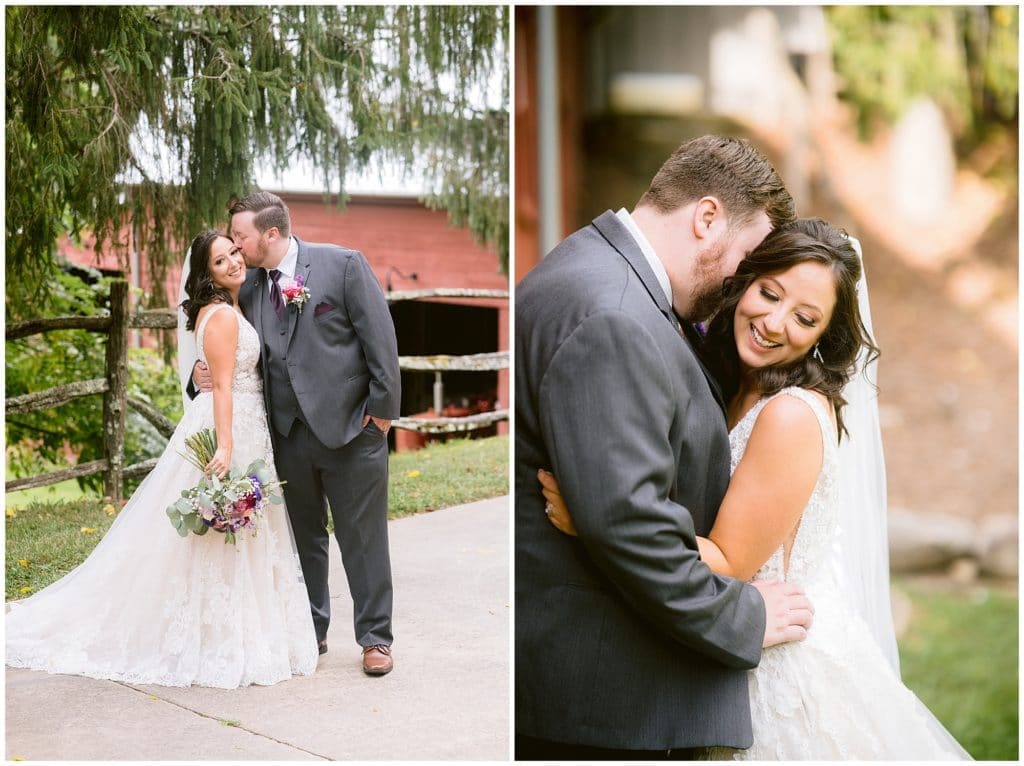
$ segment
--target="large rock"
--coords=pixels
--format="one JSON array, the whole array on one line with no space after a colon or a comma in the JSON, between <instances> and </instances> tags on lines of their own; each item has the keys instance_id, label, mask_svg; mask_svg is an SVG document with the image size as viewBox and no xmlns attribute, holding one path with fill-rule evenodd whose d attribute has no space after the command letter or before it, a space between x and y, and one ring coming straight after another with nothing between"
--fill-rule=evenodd
<instances>
[{"instance_id":1,"label":"large rock","mask_svg":"<svg viewBox=\"0 0 1024 766\"><path fill-rule=\"evenodd\" d=\"M898 508L889 508L888 520L890 569L894 572L910 572L943 569L958 558L976 555L974 526L968 521L955 515L939 513L921 513Z\"/></svg>"},{"instance_id":2,"label":"large rock","mask_svg":"<svg viewBox=\"0 0 1024 766\"><path fill-rule=\"evenodd\" d=\"M1002 577L1017 577L1019 572L1019 526L1017 514L996 514L982 519L976 534L976 554L980 562L982 572L988 575Z\"/></svg>"}]
</instances>

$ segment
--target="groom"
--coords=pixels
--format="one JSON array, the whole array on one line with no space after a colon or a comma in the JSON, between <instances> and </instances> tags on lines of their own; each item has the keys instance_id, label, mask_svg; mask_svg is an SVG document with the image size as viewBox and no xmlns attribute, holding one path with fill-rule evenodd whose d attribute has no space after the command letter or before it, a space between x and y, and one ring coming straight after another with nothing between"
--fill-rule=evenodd
<instances>
[{"instance_id":1,"label":"groom","mask_svg":"<svg viewBox=\"0 0 1024 766\"><path fill-rule=\"evenodd\" d=\"M707 136L683 144L664 164L632 213L608 211L558 245L516 288L516 637L516 758L522 760L659 759L692 756L691 748L707 746L749 747L752 740L746 669L757 666L762 646L802 638L811 622L810 605L797 588L781 583L747 584L714 574L699 558L695 535L707 535L729 482L730 460L724 402L694 353L692 324L713 312L722 281L772 228L794 218L792 199L774 169L754 148L736 139ZM546 519L536 471L542 467L555 473L580 537L562 535Z\"/></svg>"},{"instance_id":2,"label":"groom","mask_svg":"<svg viewBox=\"0 0 1024 766\"><path fill-rule=\"evenodd\" d=\"M388 479L387 433L400 408L400 375L394 326L382 289L362 253L333 245L306 243L291 235L290 215L282 200L270 192L256 192L230 207L230 232L249 269L239 297L242 310L260 336L264 392L278 473L285 480L284 493L312 611L319 653L326 653L329 620L327 499L353 602L355 637L362 650L362 668L368 675L384 675L392 670L392 587L387 525ZM299 280L309 296L305 303L294 300Z\"/></svg>"}]
</instances>

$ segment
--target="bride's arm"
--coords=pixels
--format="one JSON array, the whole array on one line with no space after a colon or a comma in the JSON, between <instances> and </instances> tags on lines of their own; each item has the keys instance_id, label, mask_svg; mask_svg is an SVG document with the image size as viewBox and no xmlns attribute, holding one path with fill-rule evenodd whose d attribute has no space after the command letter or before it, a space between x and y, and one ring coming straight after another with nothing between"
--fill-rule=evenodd
<instances>
[{"instance_id":1,"label":"bride's arm","mask_svg":"<svg viewBox=\"0 0 1024 766\"><path fill-rule=\"evenodd\" d=\"M822 432L816 416L808 404L793 396L778 396L768 403L757 417L743 456L733 475L714 524L707 539L698 538L698 545L702 556L714 571L744 580L750 579L775 551L790 538L812 493L821 469L824 451Z\"/></svg>"},{"instance_id":2,"label":"bride's arm","mask_svg":"<svg viewBox=\"0 0 1024 766\"><path fill-rule=\"evenodd\" d=\"M230 466L233 447L232 426L232 384L238 335L238 322L234 311L220 310L211 316L204 330L203 345L213 384L214 425L217 438L217 449L207 468L223 478Z\"/></svg>"},{"instance_id":3,"label":"bride's arm","mask_svg":"<svg viewBox=\"0 0 1024 766\"><path fill-rule=\"evenodd\" d=\"M791 535L813 491L823 460L822 433L816 417L807 404L792 396L780 396L769 402L758 416L744 454L732 478L714 525L707 538L696 537L701 558L716 573L747 581ZM566 534L575 535L575 526L552 474L542 470L537 475L549 505L549 519L554 526Z\"/></svg>"}]
</instances>

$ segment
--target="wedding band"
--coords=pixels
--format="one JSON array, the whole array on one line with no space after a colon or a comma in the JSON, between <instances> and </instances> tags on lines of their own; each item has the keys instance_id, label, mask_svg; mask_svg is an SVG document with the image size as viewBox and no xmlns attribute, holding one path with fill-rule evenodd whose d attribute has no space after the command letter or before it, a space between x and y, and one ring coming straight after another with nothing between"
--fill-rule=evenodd
<instances>
[{"instance_id":1,"label":"wedding band","mask_svg":"<svg viewBox=\"0 0 1024 766\"><path fill-rule=\"evenodd\" d=\"M548 501L545 506L545 514L549 516L554 512L554 508L552 504Z\"/></svg>"}]
</instances>

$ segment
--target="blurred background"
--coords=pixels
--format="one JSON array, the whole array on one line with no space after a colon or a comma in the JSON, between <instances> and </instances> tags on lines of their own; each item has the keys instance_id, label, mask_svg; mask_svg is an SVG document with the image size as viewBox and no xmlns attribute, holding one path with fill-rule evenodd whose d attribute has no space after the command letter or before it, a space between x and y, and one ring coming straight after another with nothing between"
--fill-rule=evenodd
<instances>
[{"instance_id":1,"label":"blurred background","mask_svg":"<svg viewBox=\"0 0 1024 766\"><path fill-rule=\"evenodd\" d=\"M556 243L609 208L632 209L660 165L681 142L704 133L746 137L772 159L796 200L798 215L824 217L862 240L877 340L882 349L878 375L888 478L893 602L900 638L903 677L976 759L1018 758L1018 10L1015 6L517 7L515 33L515 280L519 280Z\"/></svg>"}]
</instances>

